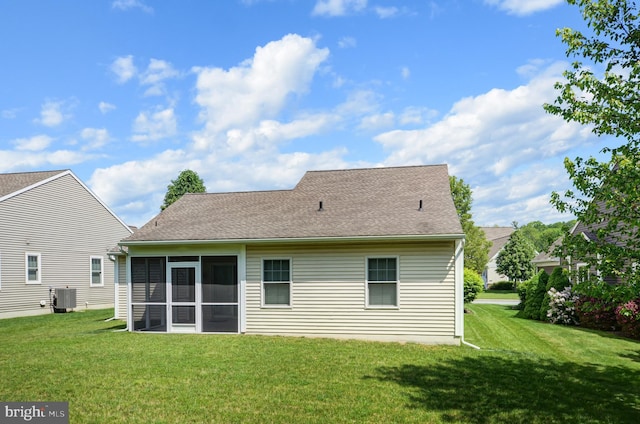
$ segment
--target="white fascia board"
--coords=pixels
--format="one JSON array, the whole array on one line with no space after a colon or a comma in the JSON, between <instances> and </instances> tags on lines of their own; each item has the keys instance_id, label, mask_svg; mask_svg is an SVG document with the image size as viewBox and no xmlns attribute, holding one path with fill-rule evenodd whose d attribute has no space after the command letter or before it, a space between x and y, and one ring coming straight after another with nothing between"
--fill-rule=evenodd
<instances>
[{"instance_id":1,"label":"white fascia board","mask_svg":"<svg viewBox=\"0 0 640 424\"><path fill-rule=\"evenodd\" d=\"M287 243L310 242L318 243L325 242L341 242L364 241L434 241L457 240L465 240L464 234L443 234L441 235L429 235L431 236L418 235L371 236L328 237L285 238L244 239L223 239L201 240L167 240L145 241L120 241L119 246L171 245L188 244L209 244L213 243L220 244L236 244L259 243Z\"/></svg>"},{"instance_id":2,"label":"white fascia board","mask_svg":"<svg viewBox=\"0 0 640 424\"><path fill-rule=\"evenodd\" d=\"M0 198L0 202L4 201L11 198L19 195L40 186L64 176L71 173L70 169L65 171L62 171L58 174L54 175L50 177L37 182L31 185L18 190L14 192L8 194Z\"/></svg>"}]
</instances>

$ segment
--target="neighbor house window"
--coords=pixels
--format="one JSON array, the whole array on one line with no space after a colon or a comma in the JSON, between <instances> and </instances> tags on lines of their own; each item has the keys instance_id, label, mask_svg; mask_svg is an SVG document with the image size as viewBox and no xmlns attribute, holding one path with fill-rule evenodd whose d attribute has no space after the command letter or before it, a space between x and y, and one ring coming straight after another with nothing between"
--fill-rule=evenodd
<instances>
[{"instance_id":1,"label":"neighbor house window","mask_svg":"<svg viewBox=\"0 0 640 424\"><path fill-rule=\"evenodd\" d=\"M381 258L367 258L367 306L372 307L398 307L397 297L398 287L398 259L395 257L385 257Z\"/></svg>"},{"instance_id":2,"label":"neighbor house window","mask_svg":"<svg viewBox=\"0 0 640 424\"><path fill-rule=\"evenodd\" d=\"M262 283L263 295L263 305L268 306L290 306L291 272L291 263L290 259L263 259Z\"/></svg>"},{"instance_id":3,"label":"neighbor house window","mask_svg":"<svg viewBox=\"0 0 640 424\"><path fill-rule=\"evenodd\" d=\"M26 252L25 255L25 278L27 284L41 284L41 253L34 253Z\"/></svg>"},{"instance_id":4,"label":"neighbor house window","mask_svg":"<svg viewBox=\"0 0 640 424\"><path fill-rule=\"evenodd\" d=\"M104 286L103 273L103 258L99 256L91 256L90 261L91 274L90 278L90 286Z\"/></svg>"}]
</instances>

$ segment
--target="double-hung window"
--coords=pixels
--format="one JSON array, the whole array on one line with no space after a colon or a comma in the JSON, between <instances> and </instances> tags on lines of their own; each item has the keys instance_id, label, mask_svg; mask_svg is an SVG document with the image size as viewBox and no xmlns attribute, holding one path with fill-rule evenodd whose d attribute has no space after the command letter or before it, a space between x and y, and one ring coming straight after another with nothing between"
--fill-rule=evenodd
<instances>
[{"instance_id":1,"label":"double-hung window","mask_svg":"<svg viewBox=\"0 0 640 424\"><path fill-rule=\"evenodd\" d=\"M398 257L376 257L374 258L367 258L367 307L398 307Z\"/></svg>"},{"instance_id":2,"label":"double-hung window","mask_svg":"<svg viewBox=\"0 0 640 424\"><path fill-rule=\"evenodd\" d=\"M104 286L103 273L103 258L100 256L91 256L90 261L91 274L90 279L90 286Z\"/></svg>"},{"instance_id":3,"label":"double-hung window","mask_svg":"<svg viewBox=\"0 0 640 424\"><path fill-rule=\"evenodd\" d=\"M291 287L291 259L263 259L262 276L263 306L274 306L287 307L291 305L290 301Z\"/></svg>"},{"instance_id":4,"label":"double-hung window","mask_svg":"<svg viewBox=\"0 0 640 424\"><path fill-rule=\"evenodd\" d=\"M26 284L41 284L41 254L39 253L25 252L25 276Z\"/></svg>"}]
</instances>

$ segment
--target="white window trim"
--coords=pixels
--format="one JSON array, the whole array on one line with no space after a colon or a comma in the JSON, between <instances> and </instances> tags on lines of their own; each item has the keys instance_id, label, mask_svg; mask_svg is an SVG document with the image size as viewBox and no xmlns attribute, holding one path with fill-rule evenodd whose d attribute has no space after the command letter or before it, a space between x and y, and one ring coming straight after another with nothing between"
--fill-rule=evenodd
<instances>
[{"instance_id":1,"label":"white window trim","mask_svg":"<svg viewBox=\"0 0 640 424\"><path fill-rule=\"evenodd\" d=\"M104 259L102 256L94 255L95 256L90 256L89 265L89 286L92 287L104 287ZM101 267L100 272L100 283L98 284L93 284L93 269L92 265L93 259L100 259L100 263Z\"/></svg>"},{"instance_id":2,"label":"white window trim","mask_svg":"<svg viewBox=\"0 0 640 424\"><path fill-rule=\"evenodd\" d=\"M293 261L291 257L262 257L260 261L261 271L261 307L271 309L291 309L293 304L292 299L292 287L293 273L292 271ZM264 282L264 262L267 260L289 260L289 281L278 281ZM265 304L265 284L272 284L270 283L279 284L285 283L289 284L289 305L281 304Z\"/></svg>"},{"instance_id":3,"label":"white window trim","mask_svg":"<svg viewBox=\"0 0 640 424\"><path fill-rule=\"evenodd\" d=\"M34 285L41 284L42 278L42 262L41 253L37 252L25 252L25 284ZM37 280L29 280L29 267L28 260L30 256L37 256L38 260Z\"/></svg>"},{"instance_id":4,"label":"white window trim","mask_svg":"<svg viewBox=\"0 0 640 424\"><path fill-rule=\"evenodd\" d=\"M400 260L399 256L389 255L380 255L376 256L367 256L365 259L365 309L378 309L397 310L400 306L400 298L399 293L400 281L399 277L400 273ZM368 281L369 269L369 259L391 259L396 259L396 281ZM373 284L380 283L396 283L396 305L369 305L369 283Z\"/></svg>"}]
</instances>

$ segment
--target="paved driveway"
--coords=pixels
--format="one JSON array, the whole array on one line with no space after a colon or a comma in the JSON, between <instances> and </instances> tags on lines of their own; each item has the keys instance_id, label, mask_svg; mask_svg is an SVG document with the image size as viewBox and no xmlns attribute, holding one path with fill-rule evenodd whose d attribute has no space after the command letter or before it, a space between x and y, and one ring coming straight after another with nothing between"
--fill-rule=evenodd
<instances>
[{"instance_id":1,"label":"paved driveway","mask_svg":"<svg viewBox=\"0 0 640 424\"><path fill-rule=\"evenodd\" d=\"M481 304L493 304L509 306L515 306L519 304L520 302L519 300L503 299L477 299L472 303Z\"/></svg>"}]
</instances>

